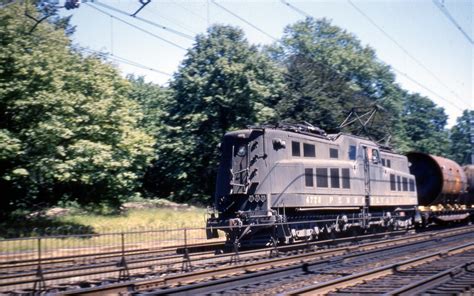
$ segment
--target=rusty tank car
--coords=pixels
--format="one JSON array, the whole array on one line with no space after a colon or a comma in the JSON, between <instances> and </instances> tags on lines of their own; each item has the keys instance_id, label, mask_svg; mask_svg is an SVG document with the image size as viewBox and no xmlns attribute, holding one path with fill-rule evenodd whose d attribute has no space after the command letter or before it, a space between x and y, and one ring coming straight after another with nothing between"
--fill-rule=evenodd
<instances>
[{"instance_id":1,"label":"rusty tank car","mask_svg":"<svg viewBox=\"0 0 474 296\"><path fill-rule=\"evenodd\" d=\"M461 166L455 162L449 159L441 157L418 152L411 152L407 154L410 164L410 171L416 178L417 189L419 205L428 206L438 204L456 204L460 202L459 198L467 192L468 182L465 172Z\"/></svg>"},{"instance_id":2,"label":"rusty tank car","mask_svg":"<svg viewBox=\"0 0 474 296\"><path fill-rule=\"evenodd\" d=\"M463 168L458 164L452 160L438 156L417 152L411 152L407 154L410 164L410 172L416 177L417 190L419 205L419 210L422 217L422 225L449 223L470 220L472 213L472 206L474 202L474 196L473 191L469 192L469 186L473 186L473 175L469 168Z\"/></svg>"}]
</instances>

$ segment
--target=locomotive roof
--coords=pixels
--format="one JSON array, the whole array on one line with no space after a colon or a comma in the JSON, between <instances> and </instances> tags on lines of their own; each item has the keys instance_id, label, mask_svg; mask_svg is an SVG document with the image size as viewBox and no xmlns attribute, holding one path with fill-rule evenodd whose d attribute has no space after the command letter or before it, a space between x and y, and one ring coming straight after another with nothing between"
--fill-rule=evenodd
<instances>
[{"instance_id":1,"label":"locomotive roof","mask_svg":"<svg viewBox=\"0 0 474 296\"><path fill-rule=\"evenodd\" d=\"M384 152L395 153L392 148L378 143L374 141L369 138L342 132L335 134L327 134L323 129L314 126L308 123L300 124L279 123L274 125L248 126L249 129L256 129L258 130L271 129L284 131L323 139L330 141L335 141L341 136L351 137L371 142Z\"/></svg>"}]
</instances>

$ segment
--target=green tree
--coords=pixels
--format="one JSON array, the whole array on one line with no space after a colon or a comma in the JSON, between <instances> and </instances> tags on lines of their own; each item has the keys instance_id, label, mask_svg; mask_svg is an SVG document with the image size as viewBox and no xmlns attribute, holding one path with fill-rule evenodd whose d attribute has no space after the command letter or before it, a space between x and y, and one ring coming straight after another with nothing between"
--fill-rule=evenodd
<instances>
[{"instance_id":1,"label":"green tree","mask_svg":"<svg viewBox=\"0 0 474 296\"><path fill-rule=\"evenodd\" d=\"M447 156L449 145L448 133L445 129L448 117L445 113L443 108L439 107L432 101L428 98L424 97L419 94L410 94L406 93L403 104L403 110L401 116L401 122L406 145L403 152L416 151L428 153L443 156Z\"/></svg>"},{"instance_id":2,"label":"green tree","mask_svg":"<svg viewBox=\"0 0 474 296\"><path fill-rule=\"evenodd\" d=\"M134 101L140 106L143 116L139 123L140 127L146 131L150 135L157 137L161 134L161 130L165 125L164 121L168 115L167 111L169 106L172 95L172 90L167 87L160 86L151 82L145 82L144 77L136 77L130 74L127 78L130 82L132 86L128 97Z\"/></svg>"},{"instance_id":3,"label":"green tree","mask_svg":"<svg viewBox=\"0 0 474 296\"><path fill-rule=\"evenodd\" d=\"M129 83L119 75L116 69L95 56L84 56L72 47L62 28L46 22L40 23L34 31L30 32L34 22L24 16L23 6L14 4L0 11L0 113L0 189L2 193L1 207L4 212L20 207L28 207L53 204L62 199L75 200L82 203L99 202L105 200L116 202L133 192L138 182L153 154L153 138L137 128L141 118L139 106L127 98L130 88ZM34 14L32 7L29 14Z\"/></svg>"},{"instance_id":4,"label":"green tree","mask_svg":"<svg viewBox=\"0 0 474 296\"><path fill-rule=\"evenodd\" d=\"M259 52L256 47L249 45L241 30L232 27L216 25L210 28L206 35L197 35L195 44L188 52L172 82L173 100L168 109L169 117L166 122L169 127L166 137L158 142L158 159L154 166L156 176L161 176L157 182L160 196L171 193L179 200L209 198L214 191L215 177L219 156L217 145L226 131L243 128L247 125L270 121L275 117L274 107L284 86L280 70L264 55Z\"/></svg>"},{"instance_id":5,"label":"green tree","mask_svg":"<svg viewBox=\"0 0 474 296\"><path fill-rule=\"evenodd\" d=\"M379 114L374 123L371 135L375 138L381 138L388 132L393 132L398 120L397 116L401 109L401 95L400 90L394 82L394 74L390 71L390 67L378 61L374 50L368 46L363 46L356 36L332 24L326 19L318 19L308 18L287 27L279 45L271 51L271 55L287 69L286 81L288 86L278 109L281 118L285 120L307 121L330 131L334 131L353 107L368 107L379 103L386 111Z\"/></svg>"},{"instance_id":6,"label":"green tree","mask_svg":"<svg viewBox=\"0 0 474 296\"><path fill-rule=\"evenodd\" d=\"M165 186L171 186L168 184L173 184L176 177L171 174L166 175L163 179L164 173L156 167L159 164L172 162L174 158L173 154L167 155L164 151L168 151L168 145L174 146L174 141L169 141L168 137L172 132L172 128L166 123L169 116L169 111L173 103L173 91L168 87L164 87L150 82L146 83L143 77L128 76L128 80L132 83L132 86L129 97L140 105L141 110L144 115L140 123L141 128L154 137L156 143L155 150L156 159L154 165L150 166L147 170L142 183L142 192L149 196L154 196L158 194L162 196L169 196L169 191L163 194Z\"/></svg>"},{"instance_id":7,"label":"green tree","mask_svg":"<svg viewBox=\"0 0 474 296\"><path fill-rule=\"evenodd\" d=\"M474 148L473 148L470 140L470 136L472 131L470 122L474 121L474 110L464 110L461 116L457 118L456 125L453 126L450 131L450 157L454 160L460 164L467 164L471 163L471 154Z\"/></svg>"}]
</instances>

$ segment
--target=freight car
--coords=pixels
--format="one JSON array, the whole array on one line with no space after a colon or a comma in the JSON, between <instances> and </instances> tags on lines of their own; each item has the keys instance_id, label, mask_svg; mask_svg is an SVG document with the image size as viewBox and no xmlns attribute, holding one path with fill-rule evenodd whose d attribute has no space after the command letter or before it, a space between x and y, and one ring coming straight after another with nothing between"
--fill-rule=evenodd
<instances>
[{"instance_id":1,"label":"freight car","mask_svg":"<svg viewBox=\"0 0 474 296\"><path fill-rule=\"evenodd\" d=\"M256 244L267 244L276 239L283 243L304 239L313 239L323 236L330 236L337 232L362 231L378 229L399 229L427 225L438 218L446 221L461 220L469 217L470 210L451 208L449 213L438 211L443 207L431 208L436 203L445 204L454 200L456 193L460 194L466 191L466 176L455 162L423 154L411 153L408 157L397 153L366 138L343 133L327 134L322 129L306 124L280 124L273 126L262 126L226 133L221 144L221 161L218 171L215 198L215 211L207 222L208 228L224 230L229 242ZM217 231L209 231L208 238L215 237ZM433 171L437 178L433 182L432 175L422 175ZM419 210L419 205L425 206L424 211Z\"/></svg>"},{"instance_id":2,"label":"freight car","mask_svg":"<svg viewBox=\"0 0 474 296\"><path fill-rule=\"evenodd\" d=\"M469 181L473 187L473 175L452 160L441 157L418 152L412 152L407 154L410 166L410 171L416 178L417 190L419 205L418 209L422 214L423 225L434 223L438 224L455 221L466 220L470 215L470 209L473 203L473 194L468 192Z\"/></svg>"}]
</instances>

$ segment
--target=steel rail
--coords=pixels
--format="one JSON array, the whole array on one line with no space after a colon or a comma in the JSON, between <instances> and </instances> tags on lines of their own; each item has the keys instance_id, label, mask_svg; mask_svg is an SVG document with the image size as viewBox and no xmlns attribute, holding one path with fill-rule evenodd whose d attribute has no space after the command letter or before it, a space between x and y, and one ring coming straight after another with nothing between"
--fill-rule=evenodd
<instances>
[{"instance_id":1,"label":"steel rail","mask_svg":"<svg viewBox=\"0 0 474 296\"><path fill-rule=\"evenodd\" d=\"M107 252L84 254L52 257L42 258L41 264L43 268L43 274L52 272L56 273L62 271L59 269L69 269L75 266L83 266L88 262L104 261L115 262L114 259L120 259L123 255L122 251L111 251ZM180 250L187 249L189 253L193 254L198 252L192 250L201 249L209 249L216 250L224 247L224 242L213 242L205 244L193 244L186 247L180 245L177 249L172 247L156 248L146 248L129 250L125 250L124 256L129 260L133 260L133 258L147 256L151 261L155 258L172 259L181 258L180 254ZM6 279L14 277L23 276L35 275L38 264L38 258L32 259L10 261L0 263L0 281ZM95 264L108 263L106 262L90 263L90 265ZM207 252L211 251L202 251L202 253Z\"/></svg>"},{"instance_id":2,"label":"steel rail","mask_svg":"<svg viewBox=\"0 0 474 296\"><path fill-rule=\"evenodd\" d=\"M258 269L252 269L246 268L245 274L228 278L219 279L214 281L194 284L158 291L154 290L149 293L151 295L169 295L174 294L181 295L202 294L214 293L218 289L228 289L229 285L236 284L241 285L249 282L262 281L269 279L272 279L294 273L299 270L310 273L312 272L308 270L317 267L321 269L326 267L329 269L334 263L343 261L350 258L358 257L389 250L399 248L401 245L395 245L387 248L375 249L369 248L371 250L355 254L354 253L342 254L341 257L331 258L328 260L313 262L309 262L301 259L298 264L292 266L279 268L278 266L272 265L270 270L259 271ZM402 244L403 247L428 242L432 240L437 240L437 238L423 241L419 241L407 244ZM180 286L188 282L179 282Z\"/></svg>"},{"instance_id":3,"label":"steel rail","mask_svg":"<svg viewBox=\"0 0 474 296\"><path fill-rule=\"evenodd\" d=\"M128 250L125 250L126 253L130 253L131 255L135 255L135 253L142 254L152 253L171 252L186 248L189 250L200 248L207 248L211 247L216 248L223 247L225 242L211 242L209 243L199 243L186 245L179 245L169 246L150 248L144 248ZM122 256L122 250L118 250L114 251L110 251L91 253L71 255L51 257L46 257L42 259L42 264L55 263L62 260L68 262L72 259L82 258L87 257L102 256L109 256L113 257L118 256ZM30 265L34 265L39 260L36 258L32 258L30 259L2 261L0 261L0 270L5 268L14 267L13 265L21 267L25 267L29 265L28 263L33 263ZM120 248L120 245L115 247ZM101 257L97 258L102 259Z\"/></svg>"},{"instance_id":4,"label":"steel rail","mask_svg":"<svg viewBox=\"0 0 474 296\"><path fill-rule=\"evenodd\" d=\"M110 285L63 292L62 295L99 295L105 293L123 293L133 291L142 291L157 288L169 287L173 285L180 285L181 287L162 290L164 294L190 289L190 287L183 287L182 285L190 284L207 279L215 279L221 277L233 275L234 277L218 281L234 281L235 275L241 275L247 273L252 273L250 277L255 277L262 272L276 273L268 268L283 268L282 271L286 271L285 268L296 269L306 268L309 260L313 261L338 256L349 258L397 248L401 245L407 246L455 236L470 233L474 231L471 227L454 230L421 234L406 238L398 238L393 240L374 242L353 246L332 249L309 253L295 255L282 258L275 258L259 262L254 262L230 266L226 266L183 274L172 275L157 279L133 281L114 284ZM204 284L196 284L199 285L212 285L212 283L220 283L215 281L210 281ZM328 261L319 261L312 264L324 264ZM350 253L356 251L362 251L363 253L356 254ZM296 267L287 267L296 264ZM157 295L160 291L154 291Z\"/></svg>"},{"instance_id":5,"label":"steel rail","mask_svg":"<svg viewBox=\"0 0 474 296\"><path fill-rule=\"evenodd\" d=\"M464 251L470 249L474 249L474 241L466 244L445 250L434 252L430 254L403 261L404 262L384 266L367 271L343 277L337 279L300 289L294 290L284 295L317 295L326 294L335 290L343 288L381 277L393 274L398 271L406 269L418 265L439 259L454 252Z\"/></svg>"},{"instance_id":6,"label":"steel rail","mask_svg":"<svg viewBox=\"0 0 474 296\"><path fill-rule=\"evenodd\" d=\"M329 240L310 242L303 242L296 244L281 246L274 248L270 247L239 252L242 257L251 256L257 253L265 253L276 249L282 252L289 252L304 249L310 249L322 245L334 245L340 243L347 243L352 242L356 239L363 240L383 237L384 238L390 235L398 235L408 233L405 231L390 232L366 235L362 235L357 237L340 238ZM92 263L87 265L81 264L77 266L72 266L53 268L47 268L42 271L43 275L50 275L67 272L70 272L66 277L56 276L45 278L45 280L57 280L71 277L95 275L103 273L108 274L112 272L119 271L116 267L118 261L109 261L111 262ZM12 286L16 284L22 284L33 283L36 279L36 270L22 272L16 272L0 275L0 286ZM174 261L166 261L166 265L170 266L175 265L183 264L183 255L179 254L174 254L167 256L159 256L136 259L130 258L127 261L130 270L142 269L148 267L147 265L133 266L133 264L177 259ZM191 253L189 261L192 264L200 261L207 260L224 259L219 262L214 262L215 265L229 263L229 257L235 255L231 253L216 255L212 252L204 251L206 252ZM24 279L20 281L1 282L6 280L19 278L32 277L31 279ZM104 270L100 272L90 271L92 269L97 269L99 268L113 268L109 270ZM86 273L70 273L75 271L81 271L83 270L90 270ZM110 256L113 258L119 258L121 254ZM220 243L212 246L223 246L224 245ZM204 245L203 243L202 247L208 247L213 245ZM262 258L266 259L269 256L263 255ZM198 247L196 243L193 247ZM254 256L252 260L256 259ZM134 256L137 254L131 254Z\"/></svg>"},{"instance_id":7,"label":"steel rail","mask_svg":"<svg viewBox=\"0 0 474 296\"><path fill-rule=\"evenodd\" d=\"M434 288L438 285L446 282L451 280L456 277L461 273L463 269L466 270L470 266L474 265L474 260L457 266L429 277L407 285L390 292L390 295L413 295L431 288Z\"/></svg>"}]
</instances>

